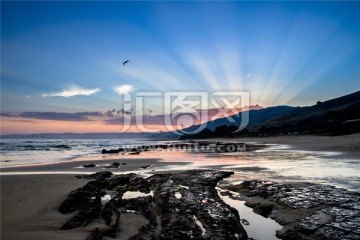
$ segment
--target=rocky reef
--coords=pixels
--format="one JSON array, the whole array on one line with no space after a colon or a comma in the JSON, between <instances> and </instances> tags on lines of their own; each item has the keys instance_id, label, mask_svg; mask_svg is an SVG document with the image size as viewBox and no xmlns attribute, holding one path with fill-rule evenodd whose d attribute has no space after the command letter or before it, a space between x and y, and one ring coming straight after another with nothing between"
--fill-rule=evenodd
<instances>
[{"instance_id":1,"label":"rocky reef","mask_svg":"<svg viewBox=\"0 0 360 240\"><path fill-rule=\"evenodd\" d=\"M110 172L101 172L90 175L78 176L76 177L91 179L86 185L71 192L58 209L63 214L73 213L69 220L60 228L64 230L73 229L78 227L85 226L97 220L104 223L92 230L87 239L92 240L108 237L117 237L121 233L122 227L119 220L121 215L129 212L143 215L148 220L147 224L141 227L130 239L230 239L248 239L246 232L240 223L240 217L237 211L222 201L215 188L219 181L233 174L233 172L210 170L192 170L175 174L156 174L148 178L144 178L134 174L114 175Z\"/></svg>"},{"instance_id":2,"label":"rocky reef","mask_svg":"<svg viewBox=\"0 0 360 240\"><path fill-rule=\"evenodd\" d=\"M360 193L350 191L327 185L311 184L302 183L286 184L266 181L250 180L238 185L229 185L225 188L240 193L242 200L247 200L246 204L254 209L254 212L258 213L266 217L271 217L284 226L284 228L277 232L277 236L282 239L297 239L301 240L324 239L340 240L360 239Z\"/></svg>"},{"instance_id":3,"label":"rocky reef","mask_svg":"<svg viewBox=\"0 0 360 240\"><path fill-rule=\"evenodd\" d=\"M140 154L141 152L148 151L174 150L185 151L189 151L194 153L199 152L201 153L208 152L226 153L231 152L238 152L253 151L265 148L268 145L260 144L249 144L234 142L205 141L201 141L176 142L166 144L142 145L125 147L121 147L116 149L102 149L102 154L114 154L118 153L125 154Z\"/></svg>"}]
</instances>

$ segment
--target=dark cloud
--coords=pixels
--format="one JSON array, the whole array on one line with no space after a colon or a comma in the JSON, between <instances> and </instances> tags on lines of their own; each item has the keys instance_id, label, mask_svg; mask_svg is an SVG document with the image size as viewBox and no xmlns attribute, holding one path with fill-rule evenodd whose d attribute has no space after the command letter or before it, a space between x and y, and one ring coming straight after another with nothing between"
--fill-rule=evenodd
<instances>
[{"instance_id":1,"label":"dark cloud","mask_svg":"<svg viewBox=\"0 0 360 240\"><path fill-rule=\"evenodd\" d=\"M98 111L90 112L77 112L73 113L57 112L20 112L22 113L4 112L0 113L0 117L9 117L16 118L16 121L31 119L40 120L48 120L71 121L87 121L102 120L105 124L112 125L119 125L124 123L124 118L131 118L131 124L136 124L136 117L140 120L146 125L164 125L169 122L164 119L168 119L172 125L178 125L199 124L200 123L199 115L206 114L209 119L201 119L202 121L209 120L214 116L219 117L224 117L230 114L234 114L243 109L228 109L211 109L199 110L192 113L178 113L171 115L152 115L153 110L146 110L149 112L143 116L136 116L134 109L118 109L120 110L113 109L102 112ZM261 106L250 106L249 109L261 109ZM224 114L225 115L218 114L219 112Z\"/></svg>"},{"instance_id":2,"label":"dark cloud","mask_svg":"<svg viewBox=\"0 0 360 240\"><path fill-rule=\"evenodd\" d=\"M20 113L1 113L2 118L3 117L9 117L26 118L42 120L51 120L70 121L93 121L89 118L92 117L100 117L104 115L100 112L78 112L74 113L54 112L24 112Z\"/></svg>"},{"instance_id":3,"label":"dark cloud","mask_svg":"<svg viewBox=\"0 0 360 240\"><path fill-rule=\"evenodd\" d=\"M134 113L133 109L126 109L128 110L124 109L120 109L116 112L119 114L126 115L132 115L130 114Z\"/></svg>"},{"instance_id":4,"label":"dark cloud","mask_svg":"<svg viewBox=\"0 0 360 240\"><path fill-rule=\"evenodd\" d=\"M135 117L137 116L131 116L131 124L136 124L136 121L140 122L141 120L144 125L164 125L169 122L173 125L177 125L179 124L179 120L184 116L192 117L193 121L190 120L188 123L194 124L198 124L200 123L194 114L184 113L179 113L181 114L171 115L156 115L152 116L150 115L146 115ZM118 116L110 119L104 120L105 123L109 125L119 125L124 123L124 118L127 118L123 116Z\"/></svg>"},{"instance_id":5,"label":"dark cloud","mask_svg":"<svg viewBox=\"0 0 360 240\"><path fill-rule=\"evenodd\" d=\"M113 111L111 110L107 110L109 111L106 111L103 115L110 117L114 115Z\"/></svg>"},{"instance_id":6,"label":"dark cloud","mask_svg":"<svg viewBox=\"0 0 360 240\"><path fill-rule=\"evenodd\" d=\"M164 115L159 115L155 116L143 116L139 117L143 122L143 124L150 125L164 125L165 123L164 118L165 120ZM108 125L120 125L124 123L124 118L128 118L127 117L121 116L117 116L116 118L108 119L103 121ZM135 124L136 122L136 118L137 117L133 116L129 119L131 120L131 124ZM140 122L140 119L139 120Z\"/></svg>"},{"instance_id":7,"label":"dark cloud","mask_svg":"<svg viewBox=\"0 0 360 240\"><path fill-rule=\"evenodd\" d=\"M19 114L11 113L0 113L0 116L3 117L17 117L18 115Z\"/></svg>"}]
</instances>

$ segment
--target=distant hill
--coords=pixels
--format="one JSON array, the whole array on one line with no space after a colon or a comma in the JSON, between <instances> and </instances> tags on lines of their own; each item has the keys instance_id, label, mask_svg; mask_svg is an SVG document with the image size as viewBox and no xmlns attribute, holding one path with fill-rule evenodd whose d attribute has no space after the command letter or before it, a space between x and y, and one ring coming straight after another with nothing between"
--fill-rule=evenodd
<instances>
[{"instance_id":1,"label":"distant hill","mask_svg":"<svg viewBox=\"0 0 360 240\"><path fill-rule=\"evenodd\" d=\"M256 132L273 134L271 133L290 132L320 133L337 134L346 134L359 131L358 127L356 127L356 120L360 120L360 91L359 91L352 94L341 97L323 102L319 102L315 105L312 106L299 108L286 114L273 118L261 124L252 127L251 130ZM353 120L352 125L347 121Z\"/></svg>"},{"instance_id":2,"label":"distant hill","mask_svg":"<svg viewBox=\"0 0 360 240\"><path fill-rule=\"evenodd\" d=\"M249 114L249 122L248 126L252 126L266 121L277 116L284 114L293 110L297 108L296 107L284 106L275 106L277 107L272 107L264 108L257 110L251 110L247 111ZM218 127L221 126L231 126L233 125L238 126L241 121L241 113L239 113L229 117L219 118L215 120L211 121L205 123L207 129L213 131ZM199 129L200 125L196 125L183 129L184 132L191 132L197 130L195 129Z\"/></svg>"},{"instance_id":3,"label":"distant hill","mask_svg":"<svg viewBox=\"0 0 360 240\"><path fill-rule=\"evenodd\" d=\"M132 132L130 133L53 133L31 134L20 134L2 135L1 138L24 139L24 138L43 139L146 139L161 138L165 137L168 138L172 134L158 132L154 133L146 133L148 132L142 133Z\"/></svg>"},{"instance_id":4,"label":"distant hill","mask_svg":"<svg viewBox=\"0 0 360 240\"><path fill-rule=\"evenodd\" d=\"M314 134L337 135L349 134L357 132L360 132L360 91L341 97L322 102L317 102L316 105L305 107L299 107L281 106L271 107L259 110L253 110L249 111L249 123L246 129L238 133L232 134L239 125L241 119L238 114L231 117L236 121L232 122L225 118L218 119L207 123L207 128L198 134L181 136L182 139L191 138L224 137L252 136L265 135L290 134ZM199 126L194 126L186 129L188 133L191 129L195 129Z\"/></svg>"}]
</instances>

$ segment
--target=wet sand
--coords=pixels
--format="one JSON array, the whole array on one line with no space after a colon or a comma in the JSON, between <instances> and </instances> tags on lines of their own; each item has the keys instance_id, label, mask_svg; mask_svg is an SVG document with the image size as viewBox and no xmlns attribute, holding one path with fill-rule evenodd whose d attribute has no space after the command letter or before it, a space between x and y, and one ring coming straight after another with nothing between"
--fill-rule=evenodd
<instances>
[{"instance_id":1,"label":"wet sand","mask_svg":"<svg viewBox=\"0 0 360 240\"><path fill-rule=\"evenodd\" d=\"M71 175L22 175L18 176L1 176L1 239L85 239L87 235L86 232L77 230L71 231L71 234L59 230L62 222L66 220L69 216L63 215L58 212L57 208L66 197L70 191L83 185L88 180L78 179Z\"/></svg>"},{"instance_id":2,"label":"wet sand","mask_svg":"<svg viewBox=\"0 0 360 240\"><path fill-rule=\"evenodd\" d=\"M301 136L303 135L295 136L283 136L267 137L245 138L240 138L236 141L247 142L256 142L266 144L276 144L289 145L291 149L309 151L318 151L337 152L341 153L342 157L360 159L360 133L355 134L340 136Z\"/></svg>"},{"instance_id":3,"label":"wet sand","mask_svg":"<svg viewBox=\"0 0 360 240\"><path fill-rule=\"evenodd\" d=\"M118 174L132 172L141 174L143 170L143 166L151 165L145 172L151 172L153 168L173 168L188 163L178 163L174 164L162 162L162 159L115 159L107 158L107 160L99 161L91 160L67 162L53 164L5 168L1 169L0 181L1 185L1 231L0 239L68 239L86 239L97 223L93 223L88 226L65 231L60 230L61 226L74 215L72 214L62 214L57 210L60 205L66 198L70 192L86 184L90 180L86 179L77 179L75 176L79 174L87 174L102 171L110 171ZM121 236L125 239L135 234L140 227L147 221L144 217L134 214L123 214L120 220L124 227ZM118 168L112 168L108 169L104 168L115 161L121 163L125 163L128 165L122 165ZM82 165L92 163L98 165L93 168L81 168Z\"/></svg>"},{"instance_id":4,"label":"wet sand","mask_svg":"<svg viewBox=\"0 0 360 240\"><path fill-rule=\"evenodd\" d=\"M138 158L124 158L120 155L116 155L112 156L107 156L85 160L72 161L62 162L54 164L48 164L28 166L10 167L2 168L1 171L2 175L36 174L45 174L49 173L54 174L87 174L94 173L100 171L111 171L116 174L116 172L120 174L130 172L142 173L143 167L151 165L145 169L148 172L154 169L163 168L170 168L175 166L173 165L185 165L190 163L183 162L171 163L165 162L160 158L145 158L140 155ZM114 162L122 164L117 168L105 168L108 166ZM95 164L95 167L82 167L88 164Z\"/></svg>"},{"instance_id":5,"label":"wet sand","mask_svg":"<svg viewBox=\"0 0 360 240\"><path fill-rule=\"evenodd\" d=\"M164 162L159 158L146 158L148 159L139 158L113 159L109 156L101 161L95 161L94 159L35 166L20 167L12 168L2 168L0 177L1 183L1 239L85 239L89 236L90 230L94 228L94 223L86 227L78 228L74 230L63 231L59 230L63 223L73 215L69 214L66 215L58 213L57 209L71 191L84 185L88 180L75 178L75 174L92 173L99 171L111 171L115 173L125 173L130 172L147 173L157 173L157 170L164 172L180 171L182 166L186 166L190 162ZM232 139L220 139L227 141L252 142L271 144L280 144L291 145L291 148L296 149L314 151L322 151L341 152L343 156L349 158L360 159L360 134L353 135L334 137L296 136L285 136L260 138ZM129 214L129 216L124 216L123 222L130 222L137 223L128 226L128 230L124 229L124 238L134 232L143 224L144 219L138 216ZM115 161L128 164L122 166L118 169L103 169L104 166L110 164ZM81 165L92 163L99 165L95 168L80 168ZM147 165L151 165L146 171L142 171L141 167ZM257 169L251 169L256 173ZM20 172L23 175L15 175ZM256 179L255 173L252 179Z\"/></svg>"}]
</instances>

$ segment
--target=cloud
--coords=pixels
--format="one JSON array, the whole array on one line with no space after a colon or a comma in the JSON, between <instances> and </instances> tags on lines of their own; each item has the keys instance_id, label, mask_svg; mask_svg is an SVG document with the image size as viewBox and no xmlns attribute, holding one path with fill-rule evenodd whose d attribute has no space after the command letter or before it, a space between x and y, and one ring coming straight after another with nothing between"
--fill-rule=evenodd
<instances>
[{"instance_id":1,"label":"cloud","mask_svg":"<svg viewBox=\"0 0 360 240\"><path fill-rule=\"evenodd\" d=\"M90 89L84 89L78 86L74 85L70 87L69 88L59 92L55 92L47 93L42 94L42 97L70 97L79 95L83 95L88 96L96 93L100 91L100 88Z\"/></svg>"},{"instance_id":2,"label":"cloud","mask_svg":"<svg viewBox=\"0 0 360 240\"><path fill-rule=\"evenodd\" d=\"M119 109L117 112L117 114L128 115L132 115L130 114L134 113L134 110L132 109Z\"/></svg>"},{"instance_id":3,"label":"cloud","mask_svg":"<svg viewBox=\"0 0 360 240\"><path fill-rule=\"evenodd\" d=\"M91 117L92 118L105 116L100 112L77 112L73 113L55 112L22 112L20 113L1 113L0 116L5 117L10 117L23 118L30 119L47 120L51 120L70 121L92 121Z\"/></svg>"},{"instance_id":4,"label":"cloud","mask_svg":"<svg viewBox=\"0 0 360 240\"><path fill-rule=\"evenodd\" d=\"M132 92L133 91L133 87L132 85L124 84L126 85L122 85L114 88L114 91L120 95Z\"/></svg>"},{"instance_id":5,"label":"cloud","mask_svg":"<svg viewBox=\"0 0 360 240\"><path fill-rule=\"evenodd\" d=\"M215 108L211 109L193 110L195 112L152 115L153 111L149 109L149 114L141 115L136 115L134 109L118 109L113 108L105 111L97 111L75 112L70 113L62 112L0 112L0 117L9 121L24 122L39 123L35 120L63 121L84 122L101 122L105 125L121 125L130 121L131 126L136 126L137 123L142 123L147 126L160 126L171 125L174 127L185 127L202 123L204 121L214 120L214 118L229 116L243 110L256 109L261 109L261 106L255 105L257 106L251 106L240 109L231 109L225 108L217 109ZM204 118L200 116L205 116Z\"/></svg>"},{"instance_id":6,"label":"cloud","mask_svg":"<svg viewBox=\"0 0 360 240\"><path fill-rule=\"evenodd\" d=\"M131 116L130 119L131 125L135 125L136 123L136 121L141 122L146 125L165 125L164 115L158 115L154 116L141 116L135 117L137 116ZM107 125L119 125L124 124L124 118L127 118L124 116L117 116L117 117L109 119L104 120L104 123Z\"/></svg>"},{"instance_id":7,"label":"cloud","mask_svg":"<svg viewBox=\"0 0 360 240\"><path fill-rule=\"evenodd\" d=\"M19 114L7 112L3 113L4 112L0 113L0 116L3 117L17 117L18 115Z\"/></svg>"},{"instance_id":8,"label":"cloud","mask_svg":"<svg viewBox=\"0 0 360 240\"><path fill-rule=\"evenodd\" d=\"M118 125L124 123L124 118L129 118L132 125L136 125L136 121L141 122L146 125L164 125L170 123L174 126L184 125L185 126L189 126L203 123L205 121L209 121L234 115L242 111L257 110L264 108L258 105L252 106L246 106L242 108L218 108L204 109L194 110L194 112L176 113L168 114L150 115L153 111L148 109L149 113L141 116L137 115L130 115L135 113L134 109L124 110L126 109L121 109L117 111L117 115L112 115L112 118L104 119L104 123L108 125Z\"/></svg>"}]
</instances>

